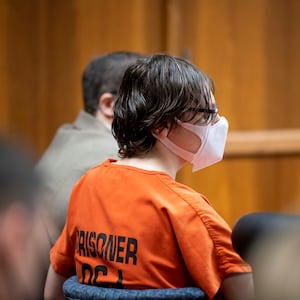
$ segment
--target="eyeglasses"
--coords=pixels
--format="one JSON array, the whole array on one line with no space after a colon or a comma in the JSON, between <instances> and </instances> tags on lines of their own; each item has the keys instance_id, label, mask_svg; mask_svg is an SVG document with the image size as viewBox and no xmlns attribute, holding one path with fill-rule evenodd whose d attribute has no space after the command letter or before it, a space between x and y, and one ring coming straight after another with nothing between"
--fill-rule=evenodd
<instances>
[{"instance_id":1,"label":"eyeglasses","mask_svg":"<svg viewBox=\"0 0 300 300\"><path fill-rule=\"evenodd\" d=\"M194 107L187 109L190 111L198 113L202 113L202 115L198 117L196 115L194 118L195 123L199 124L203 124L214 123L216 119L217 121L218 115L218 109L217 107L211 108L192 108Z\"/></svg>"},{"instance_id":2,"label":"eyeglasses","mask_svg":"<svg viewBox=\"0 0 300 300\"><path fill-rule=\"evenodd\" d=\"M189 108L190 111L197 112L202 112L210 114L217 114L218 112L218 108L216 107L211 109L199 108Z\"/></svg>"}]
</instances>

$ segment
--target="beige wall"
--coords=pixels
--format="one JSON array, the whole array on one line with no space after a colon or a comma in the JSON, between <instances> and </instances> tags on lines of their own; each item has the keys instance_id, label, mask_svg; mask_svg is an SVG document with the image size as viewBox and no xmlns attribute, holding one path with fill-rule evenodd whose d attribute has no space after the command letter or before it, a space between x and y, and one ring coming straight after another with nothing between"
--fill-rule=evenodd
<instances>
[{"instance_id":1,"label":"beige wall","mask_svg":"<svg viewBox=\"0 0 300 300\"><path fill-rule=\"evenodd\" d=\"M0 129L15 132L25 137L42 153L50 141L57 127L63 123L72 121L82 106L80 81L83 68L93 56L112 50L130 50L145 53L166 52L188 58L212 77L216 86L216 97L221 113L229 119L231 131L248 130L264 130L300 128L300 94L298 86L300 81L300 2L296 0L67 0L0 0L0 78L1 82L0 97ZM300 152L295 154L257 155L225 157L223 162L192 175L188 166L179 173L178 180L190 185L207 196L222 215L231 224L243 213L258 210L284 211L291 208L300 212L293 203L300 204Z\"/></svg>"}]
</instances>

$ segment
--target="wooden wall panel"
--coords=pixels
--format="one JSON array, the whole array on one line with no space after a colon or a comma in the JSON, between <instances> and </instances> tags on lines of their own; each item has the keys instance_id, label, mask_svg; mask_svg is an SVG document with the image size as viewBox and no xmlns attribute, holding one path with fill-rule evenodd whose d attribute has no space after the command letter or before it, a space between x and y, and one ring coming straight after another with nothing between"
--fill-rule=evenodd
<instances>
[{"instance_id":1,"label":"wooden wall panel","mask_svg":"<svg viewBox=\"0 0 300 300\"><path fill-rule=\"evenodd\" d=\"M213 78L216 86L216 97L220 110L229 120L230 131L251 130L267 130L300 128L299 114L300 110L299 93L300 71L300 1L294 0L98 0L0 0L0 78L2 85L0 92L0 130L13 131L27 138L41 154L49 143L57 127L63 123L72 121L82 106L81 85L81 74L88 61L96 55L115 50L130 50L145 53L166 52L188 58ZM285 155L243 156L227 156L222 163L193 174L189 165L179 173L178 180L190 185L207 196L222 215L231 224L243 213L258 210L280 211L293 209L297 211L300 200L300 159L297 153Z\"/></svg>"},{"instance_id":2,"label":"wooden wall panel","mask_svg":"<svg viewBox=\"0 0 300 300\"><path fill-rule=\"evenodd\" d=\"M63 123L72 121L82 106L81 85L81 74L87 63L96 55L118 50L130 50L143 53L160 52L164 51L164 19L163 15L165 5L163 0L127 0L123 1L115 0L0 0L1 6L1 21L5 26L0 28L1 47L2 61L1 78L5 80L7 91L1 91L1 109L2 116L0 123L2 128L8 129L26 137L35 145L41 154L49 143L57 127Z\"/></svg>"},{"instance_id":3,"label":"wooden wall panel","mask_svg":"<svg viewBox=\"0 0 300 300\"><path fill-rule=\"evenodd\" d=\"M299 94L297 88L299 80L300 46L300 2L293 0L243 0L188 0L184 1L176 0L169 0L172 4L176 3L181 14L176 26L181 28L180 34L177 38L180 47L169 47L169 53L175 51L179 55L187 55L193 62L210 75L214 79L216 86L216 96L222 112L227 115L230 120L231 130L300 127L300 120L296 117L299 110L299 105L296 99ZM288 114L283 114L288 105L290 109Z\"/></svg>"},{"instance_id":4,"label":"wooden wall panel","mask_svg":"<svg viewBox=\"0 0 300 300\"><path fill-rule=\"evenodd\" d=\"M299 91L297 87L300 81L299 65L300 61L300 2L293 0L243 0L189 0L182 2L174 0L182 13L177 20L181 25L180 47L175 49L178 54L188 53L190 59L213 78L216 86L216 98L221 113L229 119L230 131L248 130L262 130L300 128L299 111L300 113ZM300 189L299 185L300 161L299 152L295 155L276 155L227 158L221 163L192 175L188 166L178 174L178 180L193 186L197 190L206 194L213 204L229 223L233 224L240 215L251 211L262 210L280 211L289 210L300 203Z\"/></svg>"},{"instance_id":5,"label":"wooden wall panel","mask_svg":"<svg viewBox=\"0 0 300 300\"><path fill-rule=\"evenodd\" d=\"M269 157L253 158L225 159L220 163L195 173L191 173L190 166L185 167L178 176L178 180L188 184L201 193L205 194L216 209L231 225L243 214L254 211L276 211L295 212L300 213L300 189L299 185L300 179L300 157L298 156Z\"/></svg>"},{"instance_id":6,"label":"wooden wall panel","mask_svg":"<svg viewBox=\"0 0 300 300\"><path fill-rule=\"evenodd\" d=\"M0 94L0 131L7 131L9 126L8 125L8 82L6 74L7 64L7 52L6 43L8 31L8 8L7 3L2 1L0 4L0 34L1 38L0 49L0 81L1 85Z\"/></svg>"},{"instance_id":7,"label":"wooden wall panel","mask_svg":"<svg viewBox=\"0 0 300 300\"><path fill-rule=\"evenodd\" d=\"M86 65L94 56L111 51L122 50L130 50L145 53L153 51L160 51L163 46L162 31L162 19L160 15L162 1L147 1L131 0L121 1L111 0L107 1L87 0L78 0L74 1L46 1L46 33L48 37L46 41L48 44L45 56L50 63L45 67L48 73L47 88L50 91L41 123L47 115L51 126L46 133L48 142L59 124L72 120L82 106L81 81L81 74ZM152 27L151 15L156 15L158 18ZM46 146L43 141L41 147Z\"/></svg>"},{"instance_id":8,"label":"wooden wall panel","mask_svg":"<svg viewBox=\"0 0 300 300\"><path fill-rule=\"evenodd\" d=\"M34 40L36 25L35 21L36 7L33 1L28 3L17 1L1 1L1 21L5 23L1 29L1 83L3 83L3 90L1 87L1 115L0 126L3 130L10 131L19 131L28 137L32 137L36 135L35 126L33 121L35 116L35 75L36 61L35 40ZM31 22L26 21L31 19Z\"/></svg>"}]
</instances>

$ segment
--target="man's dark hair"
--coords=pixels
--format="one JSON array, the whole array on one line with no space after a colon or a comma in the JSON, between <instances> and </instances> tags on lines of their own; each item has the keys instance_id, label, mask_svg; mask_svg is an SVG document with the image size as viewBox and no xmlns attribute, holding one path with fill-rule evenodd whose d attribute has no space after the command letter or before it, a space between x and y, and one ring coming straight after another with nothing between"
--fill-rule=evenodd
<instances>
[{"instance_id":1,"label":"man's dark hair","mask_svg":"<svg viewBox=\"0 0 300 300\"><path fill-rule=\"evenodd\" d=\"M143 55L138 53L126 51L118 51L99 56L93 59L87 66L83 74L82 79L82 83L84 103L84 110L94 116L98 108L98 104L99 98L103 93L109 92L115 95L117 94L123 75L127 67L136 61L137 59L146 57Z\"/></svg>"},{"instance_id":2,"label":"man's dark hair","mask_svg":"<svg viewBox=\"0 0 300 300\"><path fill-rule=\"evenodd\" d=\"M167 127L176 126L177 120L187 122L199 117L205 120L209 123L210 114L206 112L198 113L204 110L209 111L216 106L212 101L211 95L214 91L213 83L209 77L189 62L185 60L164 54L157 54L139 61L129 67L125 73L120 88L118 97L114 105L114 117L112 125L112 132L118 143L119 147L119 154L121 158L137 156L144 154L150 151L156 142L156 138L152 135L153 129L162 130Z\"/></svg>"},{"instance_id":3,"label":"man's dark hair","mask_svg":"<svg viewBox=\"0 0 300 300\"><path fill-rule=\"evenodd\" d=\"M34 206L35 202L35 196L40 183L38 176L34 170L34 162L32 154L24 143L19 141L15 137L14 139L1 135L0 140L0 210L5 209L8 205L14 201L22 202L26 206L30 208Z\"/></svg>"}]
</instances>

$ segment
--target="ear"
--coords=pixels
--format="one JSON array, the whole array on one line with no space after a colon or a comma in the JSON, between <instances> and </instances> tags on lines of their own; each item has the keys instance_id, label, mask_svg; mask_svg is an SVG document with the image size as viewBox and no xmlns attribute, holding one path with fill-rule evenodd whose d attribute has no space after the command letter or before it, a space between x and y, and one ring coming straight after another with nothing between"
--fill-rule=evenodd
<instances>
[{"instance_id":1,"label":"ear","mask_svg":"<svg viewBox=\"0 0 300 300\"><path fill-rule=\"evenodd\" d=\"M113 107L115 98L114 97L111 93L105 93L101 95L99 99L99 108L102 114L107 118L112 118L113 116Z\"/></svg>"},{"instance_id":2,"label":"ear","mask_svg":"<svg viewBox=\"0 0 300 300\"><path fill-rule=\"evenodd\" d=\"M164 137L168 136L169 132L169 128L167 127L163 129L162 130L157 128L152 130L152 134L157 137Z\"/></svg>"}]
</instances>

